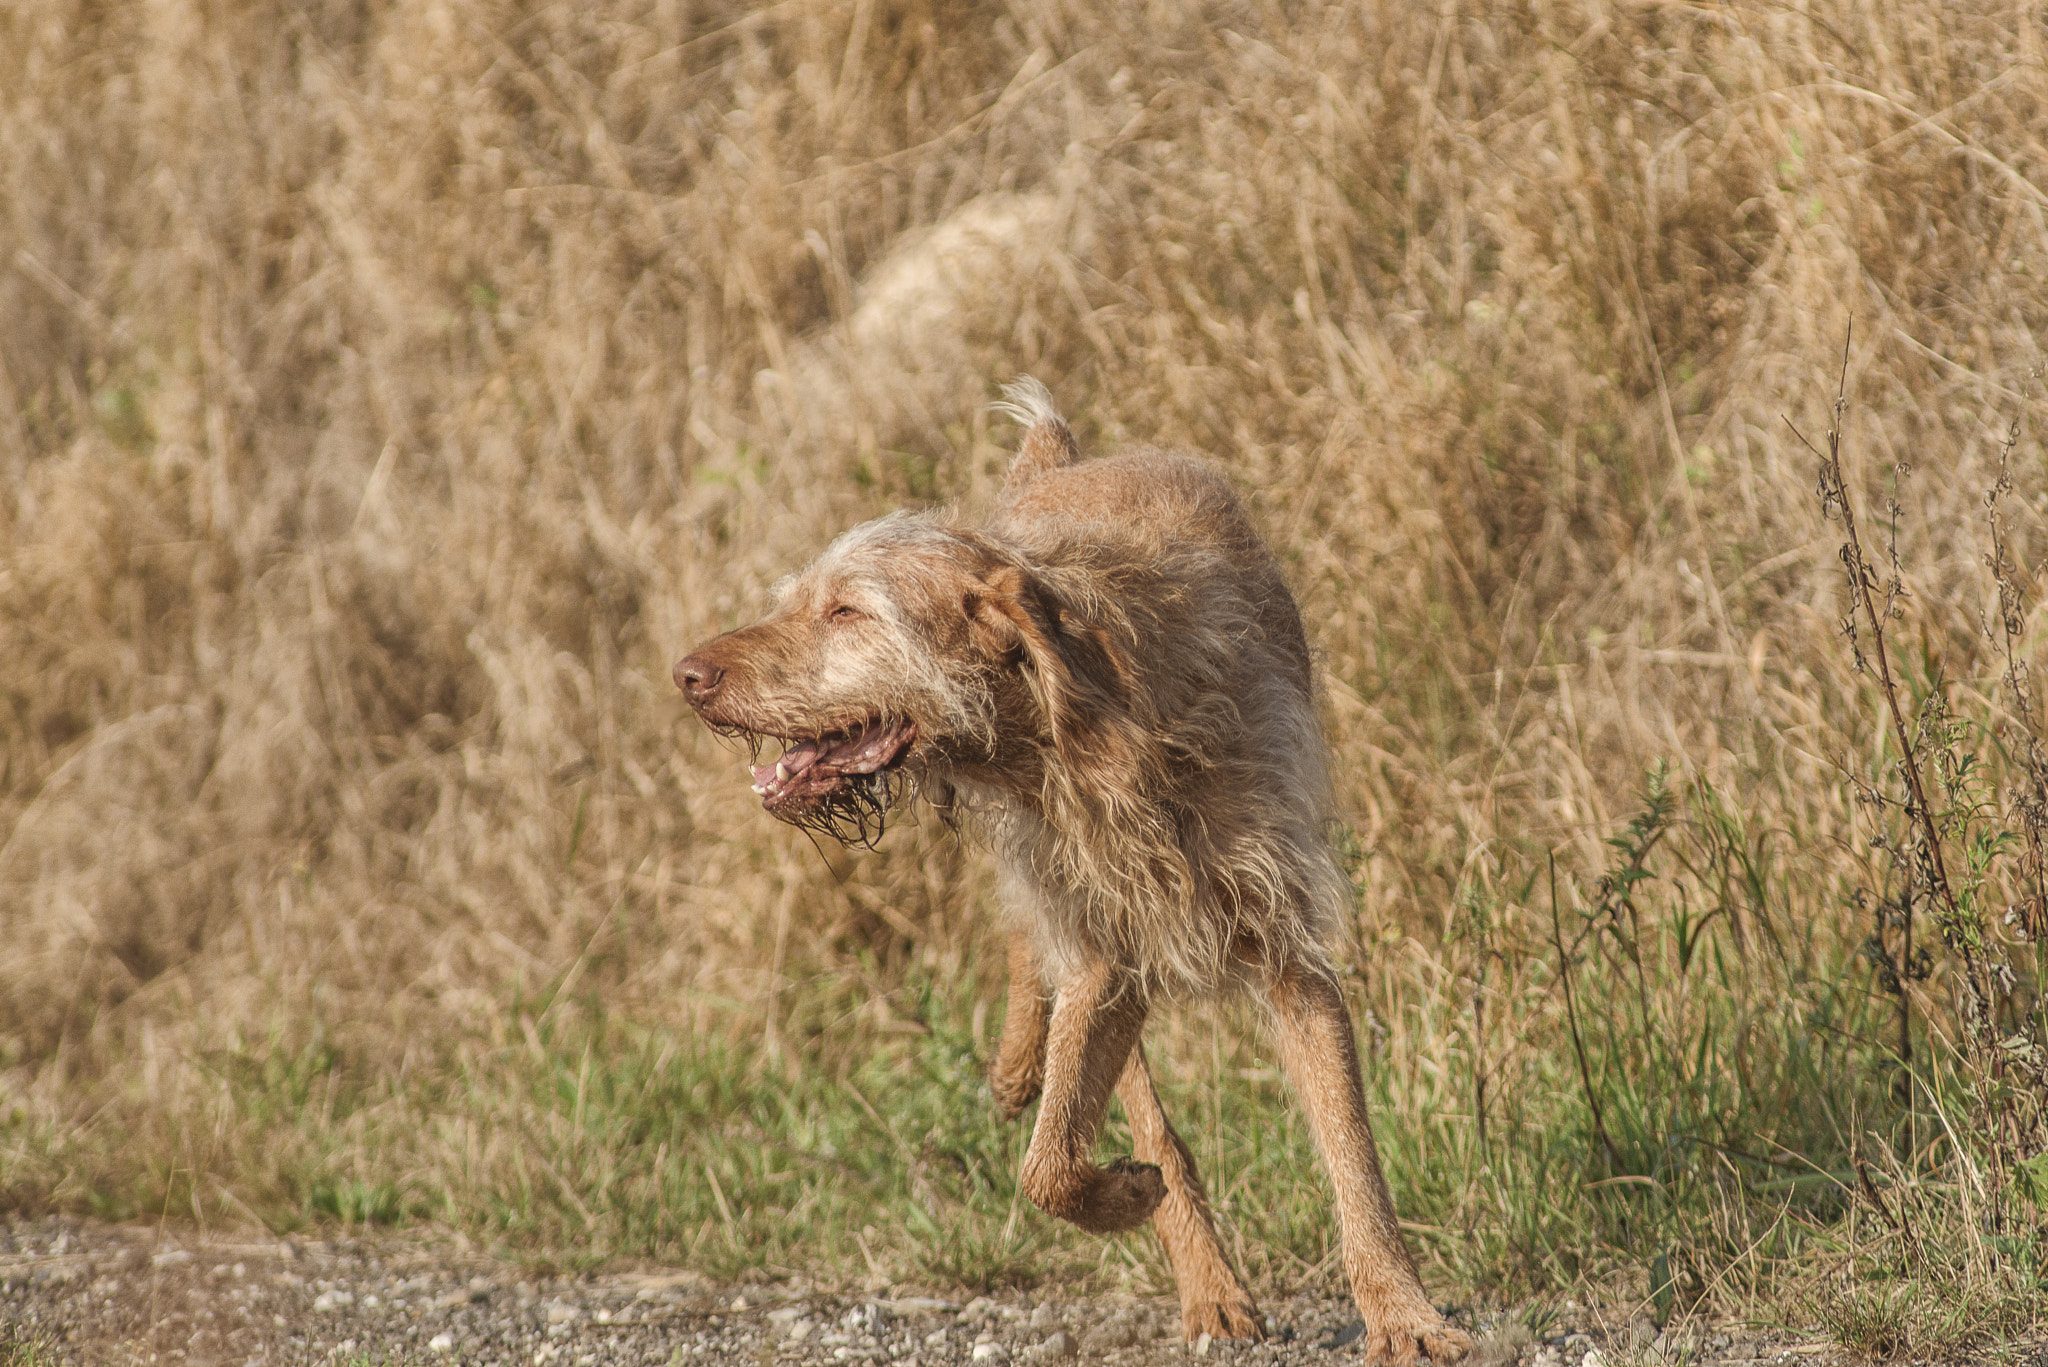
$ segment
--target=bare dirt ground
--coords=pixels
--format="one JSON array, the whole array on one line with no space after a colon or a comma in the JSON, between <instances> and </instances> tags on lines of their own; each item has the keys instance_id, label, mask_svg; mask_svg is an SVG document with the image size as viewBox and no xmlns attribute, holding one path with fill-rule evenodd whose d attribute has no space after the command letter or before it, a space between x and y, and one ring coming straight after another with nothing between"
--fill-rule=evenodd
<instances>
[{"instance_id":1,"label":"bare dirt ground","mask_svg":"<svg viewBox=\"0 0 2048 1367\"><path fill-rule=\"evenodd\" d=\"M1171 1302L1111 1296L1076 1299L1045 1291L963 1299L904 1294L844 1295L794 1283L720 1287L688 1272L640 1270L556 1277L402 1235L326 1241L261 1239L52 1219L8 1224L0 1238L0 1364L71 1364L490 1364L577 1367L743 1363L777 1367L870 1362L902 1367L1098 1362L1144 1367L1202 1356L1216 1362L1333 1366L1359 1357L1350 1304L1332 1297L1302 1296L1269 1306L1265 1343L1183 1344ZM1630 1362L1825 1367L1843 1356L1825 1345L1739 1326L1657 1329L1647 1321L1588 1309L1547 1324L1541 1335L1461 1315L1480 1341L1478 1367L1619 1367Z\"/></svg>"}]
</instances>

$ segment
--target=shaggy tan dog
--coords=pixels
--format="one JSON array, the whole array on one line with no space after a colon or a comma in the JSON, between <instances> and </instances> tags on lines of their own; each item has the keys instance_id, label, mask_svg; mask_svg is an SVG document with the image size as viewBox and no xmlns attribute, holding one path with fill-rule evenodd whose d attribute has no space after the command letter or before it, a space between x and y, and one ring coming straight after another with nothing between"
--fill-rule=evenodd
<instances>
[{"instance_id":1,"label":"shaggy tan dog","mask_svg":"<svg viewBox=\"0 0 2048 1367\"><path fill-rule=\"evenodd\" d=\"M1258 1336L1254 1303L1221 1248L1192 1156L1161 1111L1138 1040L1152 1002L1242 989L1262 1000L1334 1183L1348 1280L1366 1325L1369 1363L1451 1362L1471 1346L1430 1304L1400 1234L1369 1126L1352 1028L1326 947L1344 921L1348 887L1328 842L1327 748L1312 706L1312 663L1297 609L1274 561L1221 472L1188 454L1146 449L1085 463L1045 389L1030 379L1010 387L1007 409L1026 429L992 520L973 530L944 515L898 513L853 529L778 589L770 615L694 650L673 671L690 705L714 729L786 745L778 760L755 768L755 788L770 814L848 839L873 839L888 806L911 786L975 814L993 834L1010 937L1010 993L993 1088L1008 1116L1042 1095L1020 1182L1040 1209L1095 1233L1126 1230L1151 1217L1175 1269L1186 1335ZM1097 1168L1090 1158L1113 1091L1129 1115L1137 1156Z\"/></svg>"}]
</instances>

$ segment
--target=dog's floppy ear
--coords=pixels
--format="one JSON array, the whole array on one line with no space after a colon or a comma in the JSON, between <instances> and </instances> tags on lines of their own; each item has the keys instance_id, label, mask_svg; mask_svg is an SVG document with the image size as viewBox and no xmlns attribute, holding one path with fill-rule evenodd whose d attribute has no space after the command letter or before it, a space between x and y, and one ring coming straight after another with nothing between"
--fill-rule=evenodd
<instances>
[{"instance_id":1,"label":"dog's floppy ear","mask_svg":"<svg viewBox=\"0 0 2048 1367\"><path fill-rule=\"evenodd\" d=\"M1060 573L1004 560L980 574L968 601L971 631L991 662L1020 675L1042 715L1046 754L1041 774L1043 814L1069 838L1059 842L1062 880L1120 906L1136 897L1162 895L1185 901L1195 895L1193 874L1181 849L1172 809L1163 799L1171 786L1171 763L1155 698L1135 660L1133 631L1112 600L1090 592L1086 581L1062 583ZM1113 943L1129 928L1105 922L1100 931ZM1113 858L1097 859L1096 851L1115 851Z\"/></svg>"},{"instance_id":2,"label":"dog's floppy ear","mask_svg":"<svg viewBox=\"0 0 2048 1367\"><path fill-rule=\"evenodd\" d=\"M1138 713L1144 695L1118 621L1094 619L1108 612L1092 613L1063 595L1047 575L1017 564L1001 564L984 573L969 598L970 631L991 659L1018 666L1038 704L1065 775L1109 805L1120 805L1119 794L1133 800L1151 786L1151 726Z\"/></svg>"},{"instance_id":3,"label":"dog's floppy ear","mask_svg":"<svg viewBox=\"0 0 2048 1367\"><path fill-rule=\"evenodd\" d=\"M1017 564L997 564L983 574L966 602L973 637L989 658L1002 664L1020 667L1039 705L1056 745L1066 748L1068 733L1129 699L1124 661L1108 646L1108 633L1079 621L1039 574Z\"/></svg>"}]
</instances>

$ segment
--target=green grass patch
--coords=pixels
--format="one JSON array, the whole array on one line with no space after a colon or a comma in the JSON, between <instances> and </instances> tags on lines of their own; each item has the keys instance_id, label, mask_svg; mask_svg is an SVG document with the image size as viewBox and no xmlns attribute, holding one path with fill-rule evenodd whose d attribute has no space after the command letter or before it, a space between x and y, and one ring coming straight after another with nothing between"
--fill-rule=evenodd
<instances>
[{"instance_id":1,"label":"green grass patch","mask_svg":"<svg viewBox=\"0 0 2048 1367\"><path fill-rule=\"evenodd\" d=\"M1824 1326L1841 1344L1870 1353L1955 1351L2015 1335L2043 1313L2039 1162L1996 1175L1997 1154L1967 1124L1975 1084L1927 1017L1914 1017L1902 1056L1896 1005L1853 927L1827 934L1808 913L1817 896L1776 875L1776 841L1747 827L1713 789L1672 787L1656 772L1596 876L1575 880L1546 855L1506 853L1469 884L1452 937L1436 947L1390 938L1356 961L1348 981L1381 1152L1411 1241L1437 1294L1532 1312L1587 1291L1665 1320L1694 1307ZM1097 1240L1038 1213L1016 1187L1030 1123L999 1120L985 1076L994 1006L974 976L916 973L877 996L873 976L821 975L784 993L775 1030L735 1005L720 1028L686 1028L611 1009L601 991L512 1000L465 1037L417 1043L400 1064L349 1043L352 1022L314 1022L201 1054L153 1093L115 1094L81 1118L17 1106L0 1130L0 1187L21 1204L293 1229L433 1224L461 1231L501 1257L563 1269L641 1258L732 1280L801 1276L833 1283L974 1289L1041 1284L1165 1293L1171 1274L1150 1231ZM1264 1291L1340 1284L1337 1226L1312 1137L1249 1003L1155 1013L1148 1043L1167 1110L1197 1155L1233 1258ZM1101 1149L1127 1153L1130 1136L1114 1112Z\"/></svg>"}]
</instances>

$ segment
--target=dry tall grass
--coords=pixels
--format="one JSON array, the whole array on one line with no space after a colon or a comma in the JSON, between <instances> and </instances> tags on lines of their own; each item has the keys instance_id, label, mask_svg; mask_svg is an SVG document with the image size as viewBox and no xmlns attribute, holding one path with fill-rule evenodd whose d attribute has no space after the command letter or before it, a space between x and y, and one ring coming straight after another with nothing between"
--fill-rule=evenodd
<instances>
[{"instance_id":1,"label":"dry tall grass","mask_svg":"<svg viewBox=\"0 0 2048 1367\"><path fill-rule=\"evenodd\" d=\"M1980 506L2007 418L2038 420L2048 297L2048 35L2038 3L1356 5L924 0L601 0L580 4L41 0L0 13L0 1024L8 1096L47 1115L170 1114L205 1085L194 1059L319 1017L355 1055L394 1071L446 1040L497 1028L512 996L594 988L645 1018L776 1030L791 982L838 973L868 997L912 966L972 968L986 893L981 860L928 823L854 859L763 819L732 756L691 723L665 676L678 649L755 611L766 584L850 522L903 503L989 495L1010 433L983 410L995 382L1028 370L1060 394L1088 448L1127 438L1187 442L1229 463L1286 559L1325 660L1341 793L1360 840L1368 943L1430 942L1509 845L1594 870L1654 757L1711 783L1821 864L1815 887L1861 867L1833 748L1875 715L1836 638L1840 570L1786 413L1821 426L1850 315L1851 475L1873 497L1906 461L1904 551L1919 569L1908 637L1977 641ZM2037 563L2047 485L2033 445L2013 550ZM1950 651L1952 679L1996 672Z\"/></svg>"}]
</instances>

